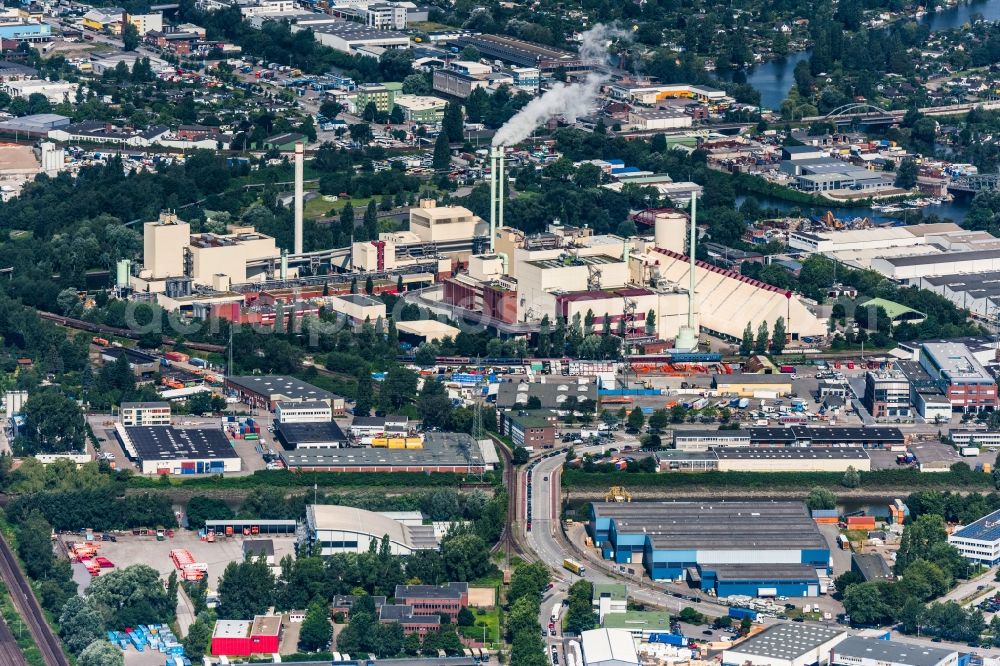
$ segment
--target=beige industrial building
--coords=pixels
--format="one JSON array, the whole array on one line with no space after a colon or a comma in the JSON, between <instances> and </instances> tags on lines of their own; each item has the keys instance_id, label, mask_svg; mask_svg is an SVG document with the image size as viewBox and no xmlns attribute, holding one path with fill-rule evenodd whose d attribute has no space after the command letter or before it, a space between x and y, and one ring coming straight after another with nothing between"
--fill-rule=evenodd
<instances>
[{"instance_id":1,"label":"beige industrial building","mask_svg":"<svg viewBox=\"0 0 1000 666\"><path fill-rule=\"evenodd\" d=\"M806 336L821 337L827 334L827 319L819 317L816 304L794 293L701 261L697 261L695 294L699 315L699 325L702 330L731 339L739 339L748 323L755 332L763 321L772 326L779 317L784 318L786 330L792 341ZM662 283L678 285L686 283L690 269L688 257L677 252L651 246L643 254L633 254L631 258L632 280L637 283Z\"/></svg>"},{"instance_id":2,"label":"beige industrial building","mask_svg":"<svg viewBox=\"0 0 1000 666\"><path fill-rule=\"evenodd\" d=\"M366 320L374 323L380 318L384 320L386 316L386 307L383 301L371 297L359 294L346 294L341 296L329 297L325 302L325 307L347 318L353 326L357 327L363 324Z\"/></svg>"},{"instance_id":3,"label":"beige industrial building","mask_svg":"<svg viewBox=\"0 0 1000 666\"><path fill-rule=\"evenodd\" d=\"M380 234L378 241L362 241L351 244L353 268L363 271L383 271L401 268L437 258L438 262L437 274L450 274L452 259L468 260L475 238L487 236L487 223L463 206L438 206L433 199L420 200L419 206L410 210L409 230Z\"/></svg>"},{"instance_id":4,"label":"beige industrial building","mask_svg":"<svg viewBox=\"0 0 1000 666\"><path fill-rule=\"evenodd\" d=\"M615 333L624 328L628 335L673 339L688 322L689 305L693 327L721 337L738 340L748 323L754 331L765 320L770 327L782 316L791 339L826 335L826 320L817 316L815 304L795 294L703 262L696 263L694 303L689 304L690 264L685 253L689 216L678 211L666 210L655 213L653 237L623 238L612 234L596 235L589 230L550 225L545 233L530 236L509 227L499 227L493 237L494 253L469 256L467 272L446 279L440 299L448 305L487 316L510 325L562 318L568 321L593 313L595 330L601 330L608 319ZM654 330L646 330L646 318L653 312Z\"/></svg>"},{"instance_id":5,"label":"beige industrial building","mask_svg":"<svg viewBox=\"0 0 1000 666\"><path fill-rule=\"evenodd\" d=\"M444 242L469 239L476 236L486 235L487 230L484 221L466 208L461 206L437 206L435 201L431 199L421 200L419 207L410 210L409 230L426 242Z\"/></svg>"},{"instance_id":6,"label":"beige industrial building","mask_svg":"<svg viewBox=\"0 0 1000 666\"><path fill-rule=\"evenodd\" d=\"M137 275L131 277L131 286L138 292L162 294L170 298L182 298L189 295L189 288L175 292L168 288L168 280L184 278L194 284L213 288L219 292L227 292L232 285L248 281L247 262L263 259L276 259L281 257L274 238L257 232L252 227L232 226L229 234L222 235L213 233L191 234L189 224L181 220L173 213L165 212L155 221L145 223L143 231L143 266ZM229 301L223 293L221 302Z\"/></svg>"},{"instance_id":7,"label":"beige industrial building","mask_svg":"<svg viewBox=\"0 0 1000 666\"><path fill-rule=\"evenodd\" d=\"M231 234L221 235L209 233L196 234L190 238L189 251L191 259L191 271L190 276L196 284L212 285L214 276L222 274L228 276L231 283L242 283L247 281L247 262L262 259L273 259L281 256L273 237L256 232L253 227L231 227Z\"/></svg>"}]
</instances>

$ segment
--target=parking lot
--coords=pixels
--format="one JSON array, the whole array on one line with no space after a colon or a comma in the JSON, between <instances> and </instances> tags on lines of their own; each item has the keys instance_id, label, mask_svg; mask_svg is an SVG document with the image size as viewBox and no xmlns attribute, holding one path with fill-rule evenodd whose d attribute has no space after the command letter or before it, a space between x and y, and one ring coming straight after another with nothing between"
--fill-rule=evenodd
<instances>
[{"instance_id":1,"label":"parking lot","mask_svg":"<svg viewBox=\"0 0 1000 666\"><path fill-rule=\"evenodd\" d=\"M100 545L100 554L113 562L117 569L136 564L145 564L157 570L164 578L176 568L168 555L172 549L188 549L195 561L208 565L208 589L216 590L219 578L228 563L243 560L242 545L244 537L218 537L214 544L200 540L196 532L185 530L176 530L173 538L157 541L155 536L116 535L117 542L103 541ZM280 562L281 557L294 553L294 537L268 535L247 538L271 539L275 548L275 561ZM90 584L91 579L81 564L74 564L74 577L81 585L81 589ZM78 541L83 538L78 535L59 535L59 539L66 541Z\"/></svg>"}]
</instances>

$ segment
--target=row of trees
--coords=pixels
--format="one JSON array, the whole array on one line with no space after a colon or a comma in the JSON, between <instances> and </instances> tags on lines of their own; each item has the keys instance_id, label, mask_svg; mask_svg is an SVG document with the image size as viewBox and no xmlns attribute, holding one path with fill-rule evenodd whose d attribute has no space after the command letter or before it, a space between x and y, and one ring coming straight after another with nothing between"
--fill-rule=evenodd
<instances>
[{"instance_id":1,"label":"row of trees","mask_svg":"<svg viewBox=\"0 0 1000 666\"><path fill-rule=\"evenodd\" d=\"M837 587L842 593L845 610L855 624L885 624L900 622L903 631L913 633L919 631L954 640L977 640L984 629L981 614L968 613L956 603L936 604L927 609L926 603L946 593L957 579L969 577L970 565L947 540L945 524L940 515L923 514L905 527L894 568L898 580L865 582L854 572L843 573L837 580Z\"/></svg>"},{"instance_id":2,"label":"row of trees","mask_svg":"<svg viewBox=\"0 0 1000 666\"><path fill-rule=\"evenodd\" d=\"M748 322L741 339L739 351L742 356L748 356L752 354L765 354L769 351L777 356L783 352L787 339L787 335L784 318L779 316L774 325L773 331L769 331L767 321L762 321L758 327L756 337L755 337L750 323Z\"/></svg>"},{"instance_id":3,"label":"row of trees","mask_svg":"<svg viewBox=\"0 0 1000 666\"><path fill-rule=\"evenodd\" d=\"M510 663L528 666L548 666L549 662L545 650L545 645L541 638L541 627L539 623L541 597L549 581L549 574L547 568L539 562L523 564L514 570L507 596L507 607L505 633L507 641L511 646Z\"/></svg>"}]
</instances>

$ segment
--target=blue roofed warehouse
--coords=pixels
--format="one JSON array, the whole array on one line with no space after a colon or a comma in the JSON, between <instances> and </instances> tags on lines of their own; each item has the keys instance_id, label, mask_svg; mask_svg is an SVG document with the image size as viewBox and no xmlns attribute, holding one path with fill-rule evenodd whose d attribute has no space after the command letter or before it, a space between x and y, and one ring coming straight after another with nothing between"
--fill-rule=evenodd
<instances>
[{"instance_id":1,"label":"blue roofed warehouse","mask_svg":"<svg viewBox=\"0 0 1000 666\"><path fill-rule=\"evenodd\" d=\"M588 531L605 558L620 564L641 564L653 580L686 580L721 597L731 595L808 597L820 594L820 579L828 576L830 564L829 546L804 505L797 502L637 502L633 503L593 503Z\"/></svg>"}]
</instances>

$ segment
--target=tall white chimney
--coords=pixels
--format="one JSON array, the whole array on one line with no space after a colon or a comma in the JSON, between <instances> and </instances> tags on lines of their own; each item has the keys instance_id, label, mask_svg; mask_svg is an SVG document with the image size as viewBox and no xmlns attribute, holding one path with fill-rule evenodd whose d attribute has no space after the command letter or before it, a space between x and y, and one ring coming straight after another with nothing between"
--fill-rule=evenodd
<instances>
[{"instance_id":1,"label":"tall white chimney","mask_svg":"<svg viewBox=\"0 0 1000 666\"><path fill-rule=\"evenodd\" d=\"M499 149L498 188L498 199L497 203L498 211L497 215L498 219L498 223L500 227L504 227L504 202L506 193L505 174L505 151L502 145Z\"/></svg>"},{"instance_id":2,"label":"tall white chimney","mask_svg":"<svg viewBox=\"0 0 1000 666\"><path fill-rule=\"evenodd\" d=\"M696 218L696 207L697 195L692 192L690 211L690 218L691 222L689 244L689 285L687 325L679 327L674 346L678 351L696 351L698 347L698 331L694 323L695 293L696 278L695 274L696 262L696 239L697 235Z\"/></svg>"},{"instance_id":3,"label":"tall white chimney","mask_svg":"<svg viewBox=\"0 0 1000 666\"><path fill-rule=\"evenodd\" d=\"M497 185L498 155L498 147L491 147L490 154L490 202L489 225L489 252L494 253L494 241L496 234Z\"/></svg>"},{"instance_id":4,"label":"tall white chimney","mask_svg":"<svg viewBox=\"0 0 1000 666\"><path fill-rule=\"evenodd\" d=\"M303 200L304 194L303 190L304 146L300 141L295 144L294 181L294 254L299 255L303 253L303 217L304 213L303 208L304 204Z\"/></svg>"}]
</instances>

